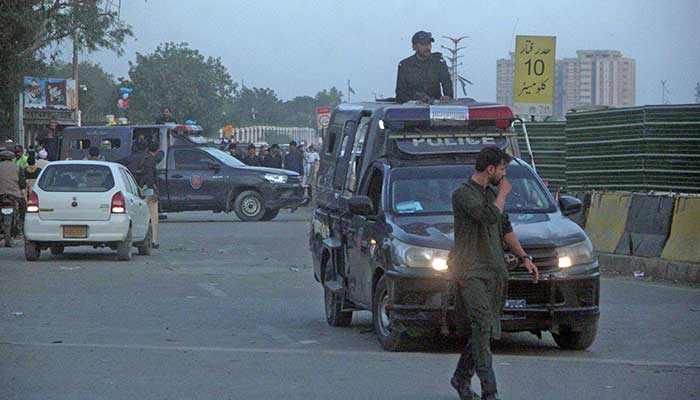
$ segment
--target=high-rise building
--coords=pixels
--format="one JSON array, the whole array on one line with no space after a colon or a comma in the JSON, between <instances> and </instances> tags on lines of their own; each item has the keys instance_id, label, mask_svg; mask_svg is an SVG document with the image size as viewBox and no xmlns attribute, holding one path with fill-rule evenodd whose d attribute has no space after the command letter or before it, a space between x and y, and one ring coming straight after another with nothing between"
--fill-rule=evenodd
<instances>
[{"instance_id":1,"label":"high-rise building","mask_svg":"<svg viewBox=\"0 0 700 400\"><path fill-rule=\"evenodd\" d=\"M556 61L555 70L555 81L553 109L555 119L562 119L568 110L583 107L597 106L626 107L635 105L636 76L634 59L623 57L621 51L599 50L583 50L577 52L577 58L565 58ZM514 69L514 53L510 52L510 59L497 59L497 102L512 106Z\"/></svg>"}]
</instances>

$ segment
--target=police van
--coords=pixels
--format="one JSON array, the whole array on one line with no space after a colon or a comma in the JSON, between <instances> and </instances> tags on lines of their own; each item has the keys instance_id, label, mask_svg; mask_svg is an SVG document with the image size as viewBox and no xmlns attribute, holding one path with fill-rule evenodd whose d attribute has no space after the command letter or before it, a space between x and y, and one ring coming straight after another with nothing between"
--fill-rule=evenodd
<instances>
[{"instance_id":1,"label":"police van","mask_svg":"<svg viewBox=\"0 0 700 400\"><path fill-rule=\"evenodd\" d=\"M506 201L506 209L519 240L540 271L540 280L537 284L512 253L506 250L509 278L507 301L502 316L503 331L529 331L540 337L543 331L550 331L560 348L582 350L591 346L596 336L599 314L599 292L600 270L590 241L583 230L567 217L581 210L581 201L569 196L553 197L533 168L521 159L513 124L517 121L508 107L466 100L443 105L381 103L342 104L335 109L323 143L310 240L315 277L324 286L325 317L331 326L349 326L354 311L367 310L372 311L374 330L383 348L392 351L410 348L421 337L442 334L459 334L460 319L455 288L446 259L455 241L451 194L472 175L477 154L485 146L498 146L515 157L507 167L507 176L513 187Z\"/></svg>"}]
</instances>

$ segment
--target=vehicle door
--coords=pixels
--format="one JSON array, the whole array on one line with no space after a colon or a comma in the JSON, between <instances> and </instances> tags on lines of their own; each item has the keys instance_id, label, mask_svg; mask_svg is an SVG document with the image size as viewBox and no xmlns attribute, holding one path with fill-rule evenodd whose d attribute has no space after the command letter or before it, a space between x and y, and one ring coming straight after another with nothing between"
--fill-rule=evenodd
<instances>
[{"instance_id":1,"label":"vehicle door","mask_svg":"<svg viewBox=\"0 0 700 400\"><path fill-rule=\"evenodd\" d=\"M172 205L179 210L209 210L216 204L216 181L212 179L222 167L219 161L200 149L194 148L177 148L173 150L173 169L168 169L168 191Z\"/></svg>"},{"instance_id":2,"label":"vehicle door","mask_svg":"<svg viewBox=\"0 0 700 400\"><path fill-rule=\"evenodd\" d=\"M350 292L353 299L367 306L371 306L372 298L372 280L376 266L375 257L383 238L381 222L383 218L382 201L384 194L384 186L385 168L381 163L376 163L371 166L360 185L357 194L370 197L374 211L372 215L364 216L353 215L348 229L347 254L347 266L348 282L352 282Z\"/></svg>"},{"instance_id":3,"label":"vehicle door","mask_svg":"<svg viewBox=\"0 0 700 400\"><path fill-rule=\"evenodd\" d=\"M135 240L140 240L145 236L147 228L146 215L147 208L144 201L140 196L139 190L136 184L130 179L129 172L124 168L119 167L119 173L123 188L122 192L125 198L127 214L131 216L132 230L132 238Z\"/></svg>"},{"instance_id":4,"label":"vehicle door","mask_svg":"<svg viewBox=\"0 0 700 400\"><path fill-rule=\"evenodd\" d=\"M347 208L347 202L356 192L357 185L356 178L357 167L361 162L361 158L368 129L370 120L369 115L361 118L358 128L354 129L354 121L348 121L347 126L346 133L342 138L337 154L337 164L334 182L334 192L338 194L338 216L340 228L345 243L345 247L352 253L356 246L355 241L355 229L353 229L353 216ZM340 273L348 278L348 271L350 267L349 261L345 263L345 270ZM353 276L353 282L348 279L349 285L353 287L351 291L357 289L357 284L354 280L357 276Z\"/></svg>"}]
</instances>

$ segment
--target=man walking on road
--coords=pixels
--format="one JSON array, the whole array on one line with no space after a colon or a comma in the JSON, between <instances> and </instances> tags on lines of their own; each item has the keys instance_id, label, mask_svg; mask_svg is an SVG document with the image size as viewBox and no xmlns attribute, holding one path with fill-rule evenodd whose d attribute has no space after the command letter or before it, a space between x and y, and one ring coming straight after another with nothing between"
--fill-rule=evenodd
<instances>
[{"instance_id":1,"label":"man walking on road","mask_svg":"<svg viewBox=\"0 0 700 400\"><path fill-rule=\"evenodd\" d=\"M480 152L476 160L475 171L468 182L454 192L452 196L454 214L455 244L449 255L448 264L456 280L458 292L466 313L466 324L467 342L450 383L456 389L461 399L477 398L471 388L471 379L475 373L480 378L483 400L498 399L498 394L489 340L500 338L500 314L505 303L508 278L508 273L504 257L504 243L520 260L528 271L533 274L533 282L537 282L539 276L537 268L521 246L504 211L506 199L512 187L506 177L506 167L512 158L498 147L486 147Z\"/></svg>"}]
</instances>

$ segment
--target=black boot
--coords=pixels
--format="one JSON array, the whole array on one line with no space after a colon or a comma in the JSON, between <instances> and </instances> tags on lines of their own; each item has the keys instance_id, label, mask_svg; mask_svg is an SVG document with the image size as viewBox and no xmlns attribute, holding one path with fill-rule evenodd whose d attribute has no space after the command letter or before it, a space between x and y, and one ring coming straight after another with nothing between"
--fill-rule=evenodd
<instances>
[{"instance_id":1,"label":"black boot","mask_svg":"<svg viewBox=\"0 0 700 400\"><path fill-rule=\"evenodd\" d=\"M470 383L463 378L457 376L453 376L451 380L451 385L457 392L459 396L460 400L477 400L480 398L471 390Z\"/></svg>"}]
</instances>

